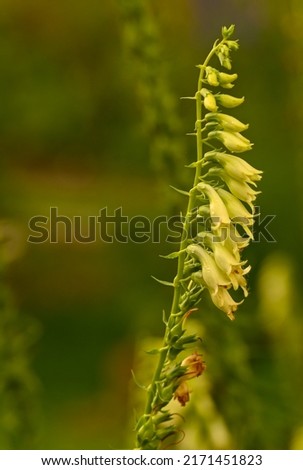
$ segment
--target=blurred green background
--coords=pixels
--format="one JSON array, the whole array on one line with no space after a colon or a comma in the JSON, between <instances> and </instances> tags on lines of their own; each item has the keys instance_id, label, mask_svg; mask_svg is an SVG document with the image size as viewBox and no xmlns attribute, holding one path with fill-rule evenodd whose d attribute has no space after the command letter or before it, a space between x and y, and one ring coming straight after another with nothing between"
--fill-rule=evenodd
<instances>
[{"instance_id":1,"label":"blurred green background","mask_svg":"<svg viewBox=\"0 0 303 470\"><path fill-rule=\"evenodd\" d=\"M151 280L151 274L169 280L174 274L175 264L158 257L172 249L164 243L68 243L28 244L28 220L35 215L49 216L50 207L58 207L59 215L82 216L84 230L88 215L97 216L100 208L107 207L109 214L121 206L126 216L143 215L152 219L161 214L177 214L184 205L183 197L172 195L168 185L186 184L192 174L181 166L195 159L194 146L187 134L194 126L193 102L178 99L195 93L197 76L195 65L201 63L224 25L236 24L236 37L240 39L240 50L233 57L233 70L240 75L234 93L247 99L236 115L251 125L247 135L255 144L248 161L265 172L258 201L262 215L276 215L268 227L276 242L268 243L263 237L246 251L253 268L250 278L251 293L233 324L206 302L195 317L198 324L203 326L202 352L209 368L201 381L201 395L187 412L187 436L179 448L303 449L302 365L303 357L302 241L303 113L303 6L300 0L228 0L131 0L62 0L58 2L31 0L1 0L0 25L0 119L1 165L0 230L3 246L1 254L2 276L0 292L0 448L83 449L111 449L132 447L135 394L131 374L143 338L162 336L162 308L169 309L172 292Z\"/></svg>"}]
</instances>

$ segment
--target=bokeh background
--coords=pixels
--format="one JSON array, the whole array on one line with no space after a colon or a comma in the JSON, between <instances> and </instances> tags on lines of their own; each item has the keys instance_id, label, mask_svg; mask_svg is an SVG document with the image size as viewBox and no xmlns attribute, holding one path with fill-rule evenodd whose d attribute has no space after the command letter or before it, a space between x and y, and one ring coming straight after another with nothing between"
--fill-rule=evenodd
<instances>
[{"instance_id":1,"label":"bokeh background","mask_svg":"<svg viewBox=\"0 0 303 470\"><path fill-rule=\"evenodd\" d=\"M178 448L303 449L303 346L302 251L303 105L303 3L299 0L166 0L93 0L81 1L1 0L0 25L0 124L1 159L0 186L1 281L0 294L0 445L1 449L103 449L133 448L134 407L142 400L132 380L131 369L140 369L145 342L162 335L162 309L169 309L171 290L155 283L150 275L170 280L175 270L174 262L159 258L172 248L162 243L64 243L64 231L60 230L58 243L29 244L28 220L35 215L49 216L50 207L57 207L60 215L81 216L84 233L89 215L97 216L100 208L107 207L110 214L120 206L126 216L143 215L152 219L161 214L178 214L185 201L169 189L169 184L187 186L191 173L182 166L195 158L193 142L184 134L193 130L194 110L192 102L178 99L195 93L197 76L196 64L200 64L224 25L236 24L236 35L240 40L240 50L234 55L233 70L240 75L234 93L247 99L236 115L251 125L247 135L256 144L247 159L265 172L258 201L262 215L276 215L268 227L275 241L270 243L262 237L246 251L253 268L250 278L251 293L233 323L205 301L194 319L203 339L201 350L207 363L207 373L196 381L195 403L188 405L185 422L186 436Z\"/></svg>"}]
</instances>

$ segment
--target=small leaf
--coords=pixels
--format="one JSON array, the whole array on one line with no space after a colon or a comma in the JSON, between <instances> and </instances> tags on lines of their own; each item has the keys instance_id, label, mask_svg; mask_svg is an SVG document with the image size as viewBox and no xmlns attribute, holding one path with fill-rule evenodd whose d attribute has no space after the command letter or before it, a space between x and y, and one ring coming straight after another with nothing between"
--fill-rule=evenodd
<instances>
[{"instance_id":1,"label":"small leaf","mask_svg":"<svg viewBox=\"0 0 303 470\"><path fill-rule=\"evenodd\" d=\"M146 351L145 352L146 354L151 355L155 355L160 354L161 350L159 349L154 349Z\"/></svg>"},{"instance_id":2,"label":"small leaf","mask_svg":"<svg viewBox=\"0 0 303 470\"><path fill-rule=\"evenodd\" d=\"M163 323L167 326L167 322L168 323L165 310L163 308L162 315L162 319Z\"/></svg>"},{"instance_id":3,"label":"small leaf","mask_svg":"<svg viewBox=\"0 0 303 470\"><path fill-rule=\"evenodd\" d=\"M172 282L160 280L153 276L151 276L154 280L163 285L171 287L174 287L174 284Z\"/></svg>"},{"instance_id":4,"label":"small leaf","mask_svg":"<svg viewBox=\"0 0 303 470\"><path fill-rule=\"evenodd\" d=\"M131 373L134 381L137 386L141 389L145 391L149 390L148 389L147 387L139 383L136 378L133 370L131 370Z\"/></svg>"},{"instance_id":5,"label":"small leaf","mask_svg":"<svg viewBox=\"0 0 303 470\"><path fill-rule=\"evenodd\" d=\"M178 256L186 251L186 249L176 252L173 252L167 255L160 255L161 258L170 259L176 259Z\"/></svg>"},{"instance_id":6,"label":"small leaf","mask_svg":"<svg viewBox=\"0 0 303 470\"><path fill-rule=\"evenodd\" d=\"M184 166L187 168L195 168L200 165L202 164L202 160L200 160L198 161L193 162L190 164Z\"/></svg>"},{"instance_id":7,"label":"small leaf","mask_svg":"<svg viewBox=\"0 0 303 470\"><path fill-rule=\"evenodd\" d=\"M171 185L169 186L177 192L183 195L189 196L190 195L189 192L182 190L179 189Z\"/></svg>"}]
</instances>

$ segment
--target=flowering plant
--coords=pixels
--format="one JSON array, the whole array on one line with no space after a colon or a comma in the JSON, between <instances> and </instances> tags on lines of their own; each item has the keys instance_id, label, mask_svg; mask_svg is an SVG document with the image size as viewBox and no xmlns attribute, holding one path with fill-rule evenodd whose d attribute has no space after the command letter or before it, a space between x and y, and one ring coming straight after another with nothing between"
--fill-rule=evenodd
<instances>
[{"instance_id":1,"label":"flowering plant","mask_svg":"<svg viewBox=\"0 0 303 470\"><path fill-rule=\"evenodd\" d=\"M181 360L180 356L186 350L195 346L199 338L196 334L187 334L186 321L201 299L203 291L207 291L214 305L233 321L239 305L248 294L246 275L251 268L242 257L242 251L253 237L252 229L255 215L254 204L258 192L255 188L257 183L261 178L261 172L236 155L252 149L252 142L241 134L248 129L248 125L222 111L221 108L232 109L242 104L244 99L221 93L221 89L233 89L238 74L227 73L208 65L216 56L221 66L229 71L232 67L230 53L239 48L238 41L231 39L234 29L234 25L222 28L222 39L215 42L203 64L198 66L200 70L197 90L194 97L186 97L196 101L196 119L194 132L197 148L197 160L188 166L196 170L192 187L188 192L180 191L188 197L187 209L182 222L182 233L179 250L166 257L178 260L177 274L172 282L159 281L174 288L174 292L171 310L168 318L163 318L166 326L162 348L152 351L160 357L150 385L146 387L147 399L145 411L136 424L137 437L136 448L141 449L158 449L167 437L178 432L175 424L171 424L173 417L167 406L172 399L177 399L183 407L190 399L189 380L201 375L205 369L205 364L200 354L193 352ZM238 291L240 287L243 297L235 300L230 291Z\"/></svg>"}]
</instances>

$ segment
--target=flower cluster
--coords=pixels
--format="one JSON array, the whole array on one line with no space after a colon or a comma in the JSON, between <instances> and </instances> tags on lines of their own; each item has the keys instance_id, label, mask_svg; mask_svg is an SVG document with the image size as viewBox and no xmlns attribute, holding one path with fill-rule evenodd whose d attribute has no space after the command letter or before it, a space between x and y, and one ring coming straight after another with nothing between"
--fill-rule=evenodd
<instances>
[{"instance_id":1,"label":"flower cluster","mask_svg":"<svg viewBox=\"0 0 303 470\"><path fill-rule=\"evenodd\" d=\"M206 112L203 118L199 119L200 125L195 127L199 145L206 144L210 149L200 160L201 169L206 169L205 175L199 177L200 181L196 186L197 200L196 213L198 217L208 214L211 221L210 228L198 233L196 238L187 246L188 263L192 268L191 278L195 283L208 289L212 302L230 318L234 320L234 313L243 300L234 300L229 291L241 288L245 298L248 294L246 276L251 267L241 259L241 250L249 244L253 236L252 228L255 214L254 203L257 195L256 184L261 178L262 171L256 169L236 154L251 150L253 143L241 134L248 129L248 125L221 110L221 108L234 108L243 103L245 97L239 98L226 94L221 94L220 88L232 89L238 75L222 72L208 65L199 66L202 72L200 95L203 106ZM238 48L238 42L229 39L233 32L233 27L222 29L224 42L214 49L222 67L231 69L230 51Z\"/></svg>"}]
</instances>

